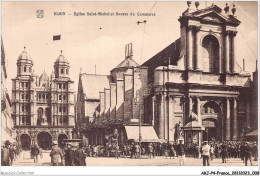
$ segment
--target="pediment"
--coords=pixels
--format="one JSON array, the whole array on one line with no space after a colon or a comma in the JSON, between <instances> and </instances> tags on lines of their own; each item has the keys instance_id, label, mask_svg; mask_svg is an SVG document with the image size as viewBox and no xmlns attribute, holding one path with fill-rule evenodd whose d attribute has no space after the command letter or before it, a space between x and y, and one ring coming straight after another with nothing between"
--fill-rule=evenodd
<instances>
[{"instance_id":1,"label":"pediment","mask_svg":"<svg viewBox=\"0 0 260 176\"><path fill-rule=\"evenodd\" d=\"M222 15L219 14L215 12L211 12L209 13L201 15L199 15L197 16L203 19L203 20L208 21L221 22L228 21L228 19Z\"/></svg>"}]
</instances>

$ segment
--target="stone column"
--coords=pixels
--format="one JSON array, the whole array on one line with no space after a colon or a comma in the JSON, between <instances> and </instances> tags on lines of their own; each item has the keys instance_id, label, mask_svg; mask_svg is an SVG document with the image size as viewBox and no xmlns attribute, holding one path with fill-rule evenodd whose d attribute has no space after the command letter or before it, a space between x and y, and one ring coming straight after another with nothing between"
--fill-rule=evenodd
<instances>
[{"instance_id":1,"label":"stone column","mask_svg":"<svg viewBox=\"0 0 260 176\"><path fill-rule=\"evenodd\" d=\"M192 110L193 102L192 97L189 97L189 110L188 115L192 115L190 114Z\"/></svg>"},{"instance_id":2,"label":"stone column","mask_svg":"<svg viewBox=\"0 0 260 176\"><path fill-rule=\"evenodd\" d=\"M165 138L168 142L169 138L169 96L164 96L165 105L164 109L165 107L164 115L165 113L164 117L165 121Z\"/></svg>"},{"instance_id":3,"label":"stone column","mask_svg":"<svg viewBox=\"0 0 260 176\"><path fill-rule=\"evenodd\" d=\"M248 133L250 130L250 125L251 127L250 122L250 103L247 99L246 104L246 128L245 132Z\"/></svg>"},{"instance_id":4,"label":"stone column","mask_svg":"<svg viewBox=\"0 0 260 176\"><path fill-rule=\"evenodd\" d=\"M200 97L196 97L197 99L197 111L198 121L199 125L202 125L201 112L200 105L201 105L200 101Z\"/></svg>"},{"instance_id":5,"label":"stone column","mask_svg":"<svg viewBox=\"0 0 260 176\"><path fill-rule=\"evenodd\" d=\"M234 98L233 103L233 133L232 140L237 140L238 136L237 123L237 102L236 98Z\"/></svg>"},{"instance_id":6,"label":"stone column","mask_svg":"<svg viewBox=\"0 0 260 176\"><path fill-rule=\"evenodd\" d=\"M227 97L226 102L226 131L225 140L231 140L230 135L231 132L230 127L230 101Z\"/></svg>"},{"instance_id":7,"label":"stone column","mask_svg":"<svg viewBox=\"0 0 260 176\"><path fill-rule=\"evenodd\" d=\"M187 64L186 68L190 70L192 69L192 48L193 50L192 41L192 26L189 26L187 29L187 49L186 54L187 52L186 62Z\"/></svg>"},{"instance_id":8,"label":"stone column","mask_svg":"<svg viewBox=\"0 0 260 176\"><path fill-rule=\"evenodd\" d=\"M163 107L164 109L163 104L164 99L163 101L163 95L161 95L159 96L158 109L158 114L159 124L158 124L159 126L158 131L158 135L159 139L164 139L164 118L163 114L164 116L163 112L163 110L164 112Z\"/></svg>"},{"instance_id":9,"label":"stone column","mask_svg":"<svg viewBox=\"0 0 260 176\"><path fill-rule=\"evenodd\" d=\"M229 31L226 31L225 42L225 73L229 73L230 71L230 67L229 63L230 57L229 59L230 54L229 50L230 48L229 35Z\"/></svg>"},{"instance_id":10,"label":"stone column","mask_svg":"<svg viewBox=\"0 0 260 176\"><path fill-rule=\"evenodd\" d=\"M199 32L201 27L199 26L194 26L193 30L195 34L195 41L196 39L195 43L196 41L195 48L196 61L196 65L195 69L198 70L202 70L201 62L202 64L201 55L201 49L199 37Z\"/></svg>"},{"instance_id":11,"label":"stone column","mask_svg":"<svg viewBox=\"0 0 260 176\"><path fill-rule=\"evenodd\" d=\"M235 53L235 40L237 31L236 33L236 31L232 31L232 36L231 40L232 38L231 44L232 42L232 52L231 50L232 54L231 62L232 64L232 68L231 72L234 73L236 72L236 60L235 56L236 58Z\"/></svg>"},{"instance_id":12,"label":"stone column","mask_svg":"<svg viewBox=\"0 0 260 176\"><path fill-rule=\"evenodd\" d=\"M154 124L155 116L155 112L156 114L155 109L155 107L156 103L155 105L156 101L156 96L153 96L152 101L152 109L153 107L152 112L152 126L154 126L155 122Z\"/></svg>"}]
</instances>

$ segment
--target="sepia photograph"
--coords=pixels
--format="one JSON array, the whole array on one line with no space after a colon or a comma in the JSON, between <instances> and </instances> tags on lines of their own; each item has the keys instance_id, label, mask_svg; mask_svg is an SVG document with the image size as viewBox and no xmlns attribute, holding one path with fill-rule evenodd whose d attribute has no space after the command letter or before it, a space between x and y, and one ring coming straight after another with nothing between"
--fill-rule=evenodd
<instances>
[{"instance_id":1,"label":"sepia photograph","mask_svg":"<svg viewBox=\"0 0 260 176\"><path fill-rule=\"evenodd\" d=\"M1 166L66 166L59 169L69 166L81 166L87 168L91 166L173 166L185 169L181 166L194 166L200 168L204 166L219 166L216 174L221 175L222 166L256 166L254 171L244 169L243 175L258 175L258 5L258 1L103 1L1 1ZM237 175L242 174L229 171L229 174Z\"/></svg>"}]
</instances>

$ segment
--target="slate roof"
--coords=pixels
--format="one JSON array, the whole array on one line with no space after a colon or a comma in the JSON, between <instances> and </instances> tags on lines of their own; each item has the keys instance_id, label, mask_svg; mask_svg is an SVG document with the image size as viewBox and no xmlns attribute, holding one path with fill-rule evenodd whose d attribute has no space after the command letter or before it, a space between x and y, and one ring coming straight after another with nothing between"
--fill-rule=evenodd
<instances>
[{"instance_id":1,"label":"slate roof","mask_svg":"<svg viewBox=\"0 0 260 176\"><path fill-rule=\"evenodd\" d=\"M129 58L127 58L120 63L116 68L122 68L123 67L125 68L136 67L140 65L132 59L128 57Z\"/></svg>"},{"instance_id":2,"label":"slate roof","mask_svg":"<svg viewBox=\"0 0 260 176\"><path fill-rule=\"evenodd\" d=\"M85 95L85 99L99 100L99 92L103 92L104 90L104 88L110 88L110 84L112 79L111 76L107 75L102 75L88 74L84 73L79 77L81 77L81 81L84 95Z\"/></svg>"},{"instance_id":3,"label":"slate roof","mask_svg":"<svg viewBox=\"0 0 260 176\"><path fill-rule=\"evenodd\" d=\"M148 68L148 81L150 84L153 80L153 77L154 71L157 67L162 66L167 66L169 63L169 56L170 58L170 64L172 65L176 65L180 55L180 39L177 39L177 40L169 45L151 58L142 64L142 66L147 66Z\"/></svg>"}]
</instances>

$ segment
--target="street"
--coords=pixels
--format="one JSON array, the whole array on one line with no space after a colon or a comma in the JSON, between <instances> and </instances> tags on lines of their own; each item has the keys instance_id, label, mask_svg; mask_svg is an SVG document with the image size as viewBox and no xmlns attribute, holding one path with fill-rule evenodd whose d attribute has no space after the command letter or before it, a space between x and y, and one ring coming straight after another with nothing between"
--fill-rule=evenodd
<instances>
[{"instance_id":1,"label":"street","mask_svg":"<svg viewBox=\"0 0 260 176\"><path fill-rule=\"evenodd\" d=\"M94 158L92 157L87 157L86 162L87 160L87 166L179 166L178 159L179 158L170 159L169 156L166 160L165 157L158 157L150 159L145 158L147 157L142 157L141 159L119 158L120 159L101 157ZM30 158L30 154L29 151L23 151L20 157L14 161L14 166L50 166L51 164L51 160L49 156L50 151L45 151L43 152L43 156L41 159L39 156L39 161L38 163L34 163L33 159ZM210 161L210 165L213 166L244 166L244 164L240 158L237 158L227 159L227 163L222 163L222 160L219 158L215 159L212 160L214 161ZM202 166L202 159L195 159L190 157L186 157L185 160L185 166ZM257 167L257 161L253 161L253 165Z\"/></svg>"}]
</instances>

